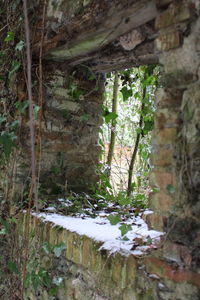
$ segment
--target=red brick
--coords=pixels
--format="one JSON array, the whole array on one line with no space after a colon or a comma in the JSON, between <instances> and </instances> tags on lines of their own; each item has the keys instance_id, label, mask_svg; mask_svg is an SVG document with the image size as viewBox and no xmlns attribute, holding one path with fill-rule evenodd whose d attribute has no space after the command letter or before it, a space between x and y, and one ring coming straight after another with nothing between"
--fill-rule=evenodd
<instances>
[{"instance_id":1,"label":"red brick","mask_svg":"<svg viewBox=\"0 0 200 300\"><path fill-rule=\"evenodd\" d=\"M200 274L184 269L181 266L180 268L174 267L168 263L163 260L153 257L148 257L145 259L145 263L147 270L147 272L156 274L162 278L164 278L172 280L172 281L180 283L187 282L197 286L198 287L200 287Z\"/></svg>"},{"instance_id":2,"label":"red brick","mask_svg":"<svg viewBox=\"0 0 200 300\"><path fill-rule=\"evenodd\" d=\"M192 260L192 256L188 247L176 243L172 243L168 241L167 240L164 244L163 249L163 256L167 259L171 259L169 260L175 261L180 264L184 264L186 267L190 267L191 265Z\"/></svg>"}]
</instances>

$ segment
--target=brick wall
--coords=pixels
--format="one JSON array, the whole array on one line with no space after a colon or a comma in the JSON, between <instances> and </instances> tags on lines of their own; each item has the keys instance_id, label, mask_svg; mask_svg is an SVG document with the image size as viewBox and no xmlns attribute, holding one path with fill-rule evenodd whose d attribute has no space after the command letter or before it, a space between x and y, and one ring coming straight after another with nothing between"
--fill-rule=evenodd
<instances>
[{"instance_id":1,"label":"brick wall","mask_svg":"<svg viewBox=\"0 0 200 300\"><path fill-rule=\"evenodd\" d=\"M63 68L60 64L59 68L53 63L44 68L44 80L43 84L44 88L43 113L40 126L39 116L36 121L36 141L38 144L36 151L37 158L39 158L39 149L38 136L41 137L41 158L37 160L37 172L39 172L39 191L40 195L55 195L62 194L68 190L81 191L88 191L96 184L98 177L96 173L96 168L99 160L100 148L98 141L99 128L102 122L101 111L103 87L104 81L102 76L92 73L86 69L72 70L67 70L65 65ZM17 194L22 194L30 180L30 146L28 120L25 115L22 121L20 143L21 153L17 161L17 166L15 182ZM38 103L37 87L34 90L34 99L36 105ZM38 132L41 125L41 133Z\"/></svg>"}]
</instances>

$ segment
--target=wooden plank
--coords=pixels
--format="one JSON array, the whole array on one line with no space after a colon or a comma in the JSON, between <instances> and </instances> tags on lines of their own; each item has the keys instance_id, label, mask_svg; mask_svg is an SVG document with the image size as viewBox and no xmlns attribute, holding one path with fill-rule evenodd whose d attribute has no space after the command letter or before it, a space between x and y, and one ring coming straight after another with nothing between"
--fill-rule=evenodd
<instances>
[{"instance_id":1,"label":"wooden plank","mask_svg":"<svg viewBox=\"0 0 200 300\"><path fill-rule=\"evenodd\" d=\"M76 57L85 56L89 53L93 52L98 51L108 44L115 40L127 32L142 25L155 18L158 12L156 7L155 0L142 0L138 1L135 1L128 7L119 10L119 8L112 7L109 12L105 12L105 18L103 18L100 24L95 28L91 28L85 32L83 26L80 33L76 36L75 40L72 40L64 45L50 50L45 54L45 59L49 59L59 61L68 60L76 58ZM80 24L82 22L80 19Z\"/></svg>"}]
</instances>

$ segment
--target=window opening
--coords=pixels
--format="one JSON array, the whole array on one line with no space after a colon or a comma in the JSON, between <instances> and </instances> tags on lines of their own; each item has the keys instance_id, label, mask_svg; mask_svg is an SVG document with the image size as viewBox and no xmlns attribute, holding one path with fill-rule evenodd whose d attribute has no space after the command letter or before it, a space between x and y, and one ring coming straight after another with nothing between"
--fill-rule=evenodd
<instances>
[{"instance_id":1,"label":"window opening","mask_svg":"<svg viewBox=\"0 0 200 300\"><path fill-rule=\"evenodd\" d=\"M101 129L99 142L102 148L100 167L100 178L99 187L107 198L122 205L129 204L133 206L146 207L148 196L151 191L149 183L149 174L152 168L150 160L152 131L154 124L155 101L154 100L155 90L158 83L159 70L158 66L153 65L149 66L143 66L107 74L106 79L103 108L103 117L104 121Z\"/></svg>"}]
</instances>

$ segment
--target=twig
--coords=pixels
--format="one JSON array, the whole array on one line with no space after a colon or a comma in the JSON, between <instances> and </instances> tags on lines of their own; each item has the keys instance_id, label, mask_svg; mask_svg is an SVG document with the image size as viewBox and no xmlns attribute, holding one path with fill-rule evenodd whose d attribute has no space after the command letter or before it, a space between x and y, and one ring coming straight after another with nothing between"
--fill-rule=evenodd
<instances>
[{"instance_id":1,"label":"twig","mask_svg":"<svg viewBox=\"0 0 200 300\"><path fill-rule=\"evenodd\" d=\"M45 19L46 13L46 7L47 1L45 0L44 2L42 20L42 30L40 43L39 60L39 72L38 77L39 83L39 87L38 104L40 108L39 115L39 127L38 142L39 146L38 165L38 177L37 175L38 182L38 186L39 186L40 171L41 167L42 148L42 140L41 136L42 126L43 108L43 73L42 60L43 52L44 34ZM37 189L37 195L38 193L38 188Z\"/></svg>"},{"instance_id":2,"label":"twig","mask_svg":"<svg viewBox=\"0 0 200 300\"><path fill-rule=\"evenodd\" d=\"M26 46L27 66L27 86L29 102L29 126L30 130L31 148L31 162L32 180L31 184L32 186L30 196L31 199L33 197L33 193L34 191L35 199L34 197L35 203L36 211L38 211L38 200L36 196L36 175L35 154L35 138L34 117L33 105L32 86L32 77L31 73L32 65L31 57L30 40L30 33L28 16L27 9L27 0L23 0L23 6L24 16L25 28Z\"/></svg>"},{"instance_id":3,"label":"twig","mask_svg":"<svg viewBox=\"0 0 200 300\"><path fill-rule=\"evenodd\" d=\"M0 32L4 30L9 24L7 24L1 28L0 31Z\"/></svg>"},{"instance_id":4,"label":"twig","mask_svg":"<svg viewBox=\"0 0 200 300\"><path fill-rule=\"evenodd\" d=\"M26 45L27 67L27 87L29 102L29 126L30 130L31 152L31 168L32 178L30 191L29 196L29 202L27 215L27 226L25 226L24 243L25 243L24 258L24 263L22 272L22 288L21 292L22 300L24 296L25 280L25 278L27 265L29 245L29 234L30 228L29 224L30 216L30 212L32 201L33 196L33 192L35 192L35 199L34 197L35 203L36 211L38 211L38 201L36 197L36 177L35 154L35 141L34 118L33 106L32 87L32 79L31 72L32 64L31 60L30 37L30 33L28 15L27 4L27 0L23 0L23 7L24 19L25 31Z\"/></svg>"}]
</instances>

